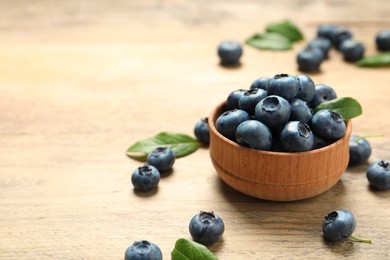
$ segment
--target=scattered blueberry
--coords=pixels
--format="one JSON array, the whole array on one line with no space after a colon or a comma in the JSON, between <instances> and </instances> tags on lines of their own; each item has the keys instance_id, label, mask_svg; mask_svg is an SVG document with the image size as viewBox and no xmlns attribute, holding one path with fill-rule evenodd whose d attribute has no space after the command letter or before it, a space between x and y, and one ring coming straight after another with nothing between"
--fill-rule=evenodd
<instances>
[{"instance_id":1,"label":"scattered blueberry","mask_svg":"<svg viewBox=\"0 0 390 260\"><path fill-rule=\"evenodd\" d=\"M321 110L313 115L311 122L312 130L321 136L328 140L336 140L340 138L345 134L346 130L346 126L343 117L336 112L331 110Z\"/></svg>"},{"instance_id":2,"label":"scattered blueberry","mask_svg":"<svg viewBox=\"0 0 390 260\"><path fill-rule=\"evenodd\" d=\"M334 89L331 87L327 85L323 84L319 84L315 86L315 93L312 100L311 99L310 106L313 108L324 102L332 100L338 97Z\"/></svg>"},{"instance_id":3,"label":"scattered blueberry","mask_svg":"<svg viewBox=\"0 0 390 260\"><path fill-rule=\"evenodd\" d=\"M228 41L224 41L218 45L218 55L221 61L222 66L223 65L234 65L239 63L239 60L242 55L243 51L241 44L237 41L229 40Z\"/></svg>"},{"instance_id":4,"label":"scattered blueberry","mask_svg":"<svg viewBox=\"0 0 390 260\"><path fill-rule=\"evenodd\" d=\"M316 38L309 41L307 45L311 48L316 48L320 49L323 53L324 54L324 58L327 58L329 52L332 47L332 43L330 39L322 37L318 37L320 38Z\"/></svg>"},{"instance_id":5,"label":"scattered blueberry","mask_svg":"<svg viewBox=\"0 0 390 260\"><path fill-rule=\"evenodd\" d=\"M336 32L332 35L331 39L333 46L337 49L339 49L341 43L346 40L348 39L352 39L352 34L348 27L340 26L339 28L338 26Z\"/></svg>"},{"instance_id":6,"label":"scattered blueberry","mask_svg":"<svg viewBox=\"0 0 390 260\"><path fill-rule=\"evenodd\" d=\"M235 140L235 133L238 126L238 125L247 120L249 120L249 115L246 111L239 109L233 109L235 110L230 110L226 111L217 118L216 123L216 128L220 134L221 133L224 136L231 140Z\"/></svg>"},{"instance_id":7,"label":"scattered blueberry","mask_svg":"<svg viewBox=\"0 0 390 260\"><path fill-rule=\"evenodd\" d=\"M345 40L341 43L339 48L343 55L345 61L350 62L355 62L363 58L365 49L364 45L352 39L349 39Z\"/></svg>"},{"instance_id":8,"label":"scattered blueberry","mask_svg":"<svg viewBox=\"0 0 390 260\"><path fill-rule=\"evenodd\" d=\"M198 141L204 144L209 144L210 140L210 134L208 122L208 118L206 117L201 119L195 124L194 131L195 136Z\"/></svg>"},{"instance_id":9,"label":"scattered blueberry","mask_svg":"<svg viewBox=\"0 0 390 260\"><path fill-rule=\"evenodd\" d=\"M258 102L267 96L267 92L265 90L261 89L251 89L246 91L245 91L243 95L240 99L239 101L239 105L240 109L244 110L250 114L253 115L255 112L255 108Z\"/></svg>"},{"instance_id":10,"label":"scattered blueberry","mask_svg":"<svg viewBox=\"0 0 390 260\"><path fill-rule=\"evenodd\" d=\"M314 72L319 71L321 63L322 63L325 57L323 52L318 48L314 48L307 46L299 52L298 51L297 58L298 68L300 71L307 72Z\"/></svg>"},{"instance_id":11,"label":"scattered blueberry","mask_svg":"<svg viewBox=\"0 0 390 260\"><path fill-rule=\"evenodd\" d=\"M147 192L152 190L156 188L157 187L160 180L160 173L156 167L149 165L143 165L145 166L138 167L133 173L131 177L131 180L133 185L136 191L137 190L143 192Z\"/></svg>"},{"instance_id":12,"label":"scattered blueberry","mask_svg":"<svg viewBox=\"0 0 390 260\"><path fill-rule=\"evenodd\" d=\"M125 253L124 260L162 260L162 253L159 247L155 244L151 242L145 240L141 240L141 241L134 242L131 246L128 247Z\"/></svg>"},{"instance_id":13,"label":"scattered blueberry","mask_svg":"<svg viewBox=\"0 0 390 260\"><path fill-rule=\"evenodd\" d=\"M306 102L300 99L297 98L290 101L291 110L291 114L289 120L292 121L300 121L304 123L309 123L312 117L312 111L309 107Z\"/></svg>"},{"instance_id":14,"label":"scattered blueberry","mask_svg":"<svg viewBox=\"0 0 390 260\"><path fill-rule=\"evenodd\" d=\"M291 76L287 74L278 74L273 77L269 79L267 86L267 94L270 95L276 95L284 98L288 100L293 98L298 94L299 88L299 84L295 76Z\"/></svg>"},{"instance_id":15,"label":"scattered blueberry","mask_svg":"<svg viewBox=\"0 0 390 260\"><path fill-rule=\"evenodd\" d=\"M291 107L288 101L282 97L274 95L272 95L263 99L256 105L255 112L255 118L260 121L266 125L270 128L274 128L279 127L286 123L289 119L291 111Z\"/></svg>"},{"instance_id":16,"label":"scattered blueberry","mask_svg":"<svg viewBox=\"0 0 390 260\"><path fill-rule=\"evenodd\" d=\"M272 136L271 132L267 126L260 122L256 120L248 120L243 122L237 127L236 134L236 139L238 144L252 148L262 150L270 150L272 143Z\"/></svg>"},{"instance_id":17,"label":"scattered blueberry","mask_svg":"<svg viewBox=\"0 0 390 260\"><path fill-rule=\"evenodd\" d=\"M260 89L267 90L267 86L269 79L268 77L261 77L257 79L251 84L250 89Z\"/></svg>"},{"instance_id":18,"label":"scattered blueberry","mask_svg":"<svg viewBox=\"0 0 390 260\"><path fill-rule=\"evenodd\" d=\"M201 212L195 215L191 220L189 224L189 230L191 235L194 240L199 243L207 246L212 244L216 242L220 239L224 232L224 223L220 217L213 212L205 212L201 211Z\"/></svg>"},{"instance_id":19,"label":"scattered blueberry","mask_svg":"<svg viewBox=\"0 0 390 260\"><path fill-rule=\"evenodd\" d=\"M227 110L238 109L239 109L239 101L240 99L246 91L245 89L240 89L233 91L228 95L226 104L227 108Z\"/></svg>"},{"instance_id":20,"label":"scattered blueberry","mask_svg":"<svg viewBox=\"0 0 390 260\"><path fill-rule=\"evenodd\" d=\"M374 162L368 167L366 175L369 182L372 187L376 189L381 191L390 189L390 162L382 160Z\"/></svg>"},{"instance_id":21,"label":"scattered blueberry","mask_svg":"<svg viewBox=\"0 0 390 260\"><path fill-rule=\"evenodd\" d=\"M148 154L147 159L148 164L153 166L157 168L160 172L164 172L170 170L172 167L175 161L176 157L174 153L170 148L166 147L158 147Z\"/></svg>"},{"instance_id":22,"label":"scattered blueberry","mask_svg":"<svg viewBox=\"0 0 390 260\"><path fill-rule=\"evenodd\" d=\"M377 48L380 51L390 51L390 30L382 30L384 31L380 31L376 36L375 40Z\"/></svg>"},{"instance_id":23,"label":"scattered blueberry","mask_svg":"<svg viewBox=\"0 0 390 260\"><path fill-rule=\"evenodd\" d=\"M337 26L329 24L323 24L319 26L317 30L317 37L321 38L325 38L331 40L332 40L334 34L335 35L337 31Z\"/></svg>"},{"instance_id":24,"label":"scattered blueberry","mask_svg":"<svg viewBox=\"0 0 390 260\"><path fill-rule=\"evenodd\" d=\"M349 162L349 166L352 166L361 165L367 162L371 154L371 147L367 139L361 137L356 135L352 135L350 138L349 143L349 151L350 157Z\"/></svg>"},{"instance_id":25,"label":"scattered blueberry","mask_svg":"<svg viewBox=\"0 0 390 260\"><path fill-rule=\"evenodd\" d=\"M308 125L302 122L298 121L291 121L286 124L281 132L280 137L281 144L284 150L290 152L301 152L311 150L313 147L313 135Z\"/></svg>"},{"instance_id":26,"label":"scattered blueberry","mask_svg":"<svg viewBox=\"0 0 390 260\"><path fill-rule=\"evenodd\" d=\"M324 236L327 241L334 242L344 240L350 237L354 231L356 227L356 220L351 211L347 210L337 210L329 213L325 218L322 225L322 228Z\"/></svg>"},{"instance_id":27,"label":"scattered blueberry","mask_svg":"<svg viewBox=\"0 0 390 260\"><path fill-rule=\"evenodd\" d=\"M296 76L297 82L298 80L299 89L296 98L302 99L304 101L309 102L313 99L315 92L315 85L312 79L308 76L304 74L300 74Z\"/></svg>"}]
</instances>

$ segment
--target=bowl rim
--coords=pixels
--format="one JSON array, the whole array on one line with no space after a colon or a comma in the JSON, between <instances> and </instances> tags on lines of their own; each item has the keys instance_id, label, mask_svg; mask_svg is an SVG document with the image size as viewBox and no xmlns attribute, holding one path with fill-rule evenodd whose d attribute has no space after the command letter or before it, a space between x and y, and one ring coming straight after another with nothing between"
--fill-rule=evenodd
<instances>
[{"instance_id":1,"label":"bowl rim","mask_svg":"<svg viewBox=\"0 0 390 260\"><path fill-rule=\"evenodd\" d=\"M345 120L346 126L346 133L340 138L336 141L324 147L302 152L280 152L261 150L256 149L240 145L237 143L227 138L220 133L215 127L215 123L219 115L226 111L226 100L212 110L209 116L208 125L209 123L209 129L220 139L232 146L236 148L240 148L246 151L254 153L261 153L272 156L281 156L285 157L296 156L302 156L310 154L320 153L333 148L334 147L339 145L339 143L344 142L347 137L351 135L352 129L352 124L351 120Z\"/></svg>"}]
</instances>

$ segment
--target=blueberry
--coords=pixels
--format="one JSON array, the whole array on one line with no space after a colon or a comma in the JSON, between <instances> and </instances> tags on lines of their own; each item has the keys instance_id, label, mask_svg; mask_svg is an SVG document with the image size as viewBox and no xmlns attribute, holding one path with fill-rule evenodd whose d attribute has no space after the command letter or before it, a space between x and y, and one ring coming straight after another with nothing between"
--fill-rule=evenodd
<instances>
[{"instance_id":1,"label":"blueberry","mask_svg":"<svg viewBox=\"0 0 390 260\"><path fill-rule=\"evenodd\" d=\"M156 188L157 187L160 180L160 173L156 167L149 165L143 165L145 166L138 167L133 173L131 177L131 180L133 185L136 191L137 190L143 192L147 192L152 190Z\"/></svg>"},{"instance_id":2,"label":"blueberry","mask_svg":"<svg viewBox=\"0 0 390 260\"><path fill-rule=\"evenodd\" d=\"M208 122L208 118L206 117L201 119L195 124L194 131L195 136L198 141L204 144L209 144L210 140L210 134Z\"/></svg>"},{"instance_id":3,"label":"blueberry","mask_svg":"<svg viewBox=\"0 0 390 260\"><path fill-rule=\"evenodd\" d=\"M368 167L366 175L369 182L372 187L378 190L386 190L390 189L390 162L382 160L374 162Z\"/></svg>"},{"instance_id":4,"label":"blueberry","mask_svg":"<svg viewBox=\"0 0 390 260\"><path fill-rule=\"evenodd\" d=\"M217 215L213 212L206 212L202 211L195 215L191 220L189 224L189 230L191 235L194 240L199 243L207 246L212 244L216 242L220 239L224 232L224 223L222 219Z\"/></svg>"},{"instance_id":5,"label":"blueberry","mask_svg":"<svg viewBox=\"0 0 390 260\"><path fill-rule=\"evenodd\" d=\"M302 122L298 121L291 121L286 124L281 132L280 137L281 144L284 150L290 152L301 152L311 150L313 147L313 135L308 125Z\"/></svg>"},{"instance_id":6,"label":"blueberry","mask_svg":"<svg viewBox=\"0 0 390 260\"><path fill-rule=\"evenodd\" d=\"M308 47L312 48L316 48L320 49L323 53L324 54L324 58L327 58L329 52L332 47L332 43L330 39L322 37L318 37L320 38L316 38L308 42Z\"/></svg>"},{"instance_id":7,"label":"blueberry","mask_svg":"<svg viewBox=\"0 0 390 260\"><path fill-rule=\"evenodd\" d=\"M245 89L240 89L233 91L228 95L227 99L226 106L228 110L237 109L239 108L239 101L240 99L246 91Z\"/></svg>"},{"instance_id":8,"label":"blueberry","mask_svg":"<svg viewBox=\"0 0 390 260\"><path fill-rule=\"evenodd\" d=\"M216 128L220 134L221 133L224 136L231 140L235 140L235 133L238 126L238 125L247 120L249 120L249 115L246 111L238 109L232 109L234 110L230 110L226 111L217 118L216 123Z\"/></svg>"},{"instance_id":9,"label":"blueberry","mask_svg":"<svg viewBox=\"0 0 390 260\"><path fill-rule=\"evenodd\" d=\"M305 48L298 52L297 56L297 60L298 68L300 71L307 72L314 72L319 71L321 63L322 63L325 57L323 52L318 48L314 48L307 46Z\"/></svg>"},{"instance_id":10,"label":"blueberry","mask_svg":"<svg viewBox=\"0 0 390 260\"><path fill-rule=\"evenodd\" d=\"M364 45L352 39L347 39L341 43L339 48L343 55L345 61L350 62L355 62L363 58L365 49Z\"/></svg>"},{"instance_id":11,"label":"blueberry","mask_svg":"<svg viewBox=\"0 0 390 260\"><path fill-rule=\"evenodd\" d=\"M298 80L299 89L296 98L302 99L304 101L309 102L313 99L315 92L315 85L312 79L308 76L303 74L300 74L296 76L297 82Z\"/></svg>"},{"instance_id":12,"label":"blueberry","mask_svg":"<svg viewBox=\"0 0 390 260\"><path fill-rule=\"evenodd\" d=\"M291 114L289 120L292 121L300 121L304 123L309 123L312 117L312 111L308 106L306 102L300 99L296 98L297 99L293 99L290 103L291 109Z\"/></svg>"},{"instance_id":13,"label":"blueberry","mask_svg":"<svg viewBox=\"0 0 390 260\"><path fill-rule=\"evenodd\" d=\"M360 137L356 135L352 135L349 140L349 152L350 156L349 161L349 166L353 166L360 165L364 164L369 158L371 154L371 147L368 141L364 138L360 138Z\"/></svg>"},{"instance_id":14,"label":"blueberry","mask_svg":"<svg viewBox=\"0 0 390 260\"><path fill-rule=\"evenodd\" d=\"M238 64L239 60L242 55L243 51L241 44L237 41L232 40L228 40L220 43L218 47L218 55L221 61L222 66L223 65L231 65Z\"/></svg>"},{"instance_id":15,"label":"blueberry","mask_svg":"<svg viewBox=\"0 0 390 260\"><path fill-rule=\"evenodd\" d=\"M337 31L337 26L329 24L323 24L319 26L317 30L317 37L321 38L325 38L331 40L336 33Z\"/></svg>"},{"instance_id":16,"label":"blueberry","mask_svg":"<svg viewBox=\"0 0 390 260\"><path fill-rule=\"evenodd\" d=\"M356 220L351 211L347 210L337 210L333 211L326 216L323 222L322 227L323 233L326 240L332 242L340 241L346 239L350 237L354 231L356 227Z\"/></svg>"},{"instance_id":17,"label":"blueberry","mask_svg":"<svg viewBox=\"0 0 390 260\"><path fill-rule=\"evenodd\" d=\"M298 93L299 89L299 84L295 76L291 76L287 74L278 74L273 77L269 79L267 86L267 91L268 95L276 95L282 97L286 99L291 99L295 97Z\"/></svg>"},{"instance_id":18,"label":"blueberry","mask_svg":"<svg viewBox=\"0 0 390 260\"><path fill-rule=\"evenodd\" d=\"M125 253L124 260L162 260L162 253L159 247L155 244L151 242L144 240L140 240L142 241L137 241L132 244L132 245L128 247Z\"/></svg>"},{"instance_id":19,"label":"blueberry","mask_svg":"<svg viewBox=\"0 0 390 260\"><path fill-rule=\"evenodd\" d=\"M270 128L276 128L281 126L286 123L289 119L291 112L291 107L288 101L282 97L274 95L272 95L263 99L256 105L255 112L255 118L266 125Z\"/></svg>"},{"instance_id":20,"label":"blueberry","mask_svg":"<svg viewBox=\"0 0 390 260\"><path fill-rule=\"evenodd\" d=\"M339 49L341 43L346 40L348 39L352 39L352 34L350 30L346 27L341 26L337 28L336 32L333 33L331 39L333 46L337 49Z\"/></svg>"},{"instance_id":21,"label":"blueberry","mask_svg":"<svg viewBox=\"0 0 390 260\"><path fill-rule=\"evenodd\" d=\"M256 120L248 120L243 122L237 127L236 134L236 139L238 144L250 147L251 148L262 150L270 150L272 143L272 136L271 132L267 126L260 122Z\"/></svg>"},{"instance_id":22,"label":"blueberry","mask_svg":"<svg viewBox=\"0 0 390 260\"><path fill-rule=\"evenodd\" d=\"M313 149L319 149L324 147L328 145L329 145L330 142L324 138L314 132L313 133L314 140L313 145Z\"/></svg>"},{"instance_id":23,"label":"blueberry","mask_svg":"<svg viewBox=\"0 0 390 260\"><path fill-rule=\"evenodd\" d=\"M376 36L375 40L377 48L380 51L390 51L390 30L382 30L384 31L380 31Z\"/></svg>"},{"instance_id":24,"label":"blueberry","mask_svg":"<svg viewBox=\"0 0 390 260\"><path fill-rule=\"evenodd\" d=\"M321 84L319 84L315 86L315 93L312 100L311 99L310 106L313 108L324 102L332 100L338 97L334 89L331 87L327 85Z\"/></svg>"},{"instance_id":25,"label":"blueberry","mask_svg":"<svg viewBox=\"0 0 390 260\"><path fill-rule=\"evenodd\" d=\"M240 99L239 102L239 107L249 113L253 115L255 112L255 108L258 102L267 96L267 92L265 90L261 89L251 89L247 91L246 91Z\"/></svg>"},{"instance_id":26,"label":"blueberry","mask_svg":"<svg viewBox=\"0 0 390 260\"><path fill-rule=\"evenodd\" d=\"M250 89L260 89L267 90L267 86L269 79L268 77L261 77L257 79L251 84Z\"/></svg>"},{"instance_id":27,"label":"blueberry","mask_svg":"<svg viewBox=\"0 0 390 260\"><path fill-rule=\"evenodd\" d=\"M313 115L311 122L312 130L321 136L328 140L336 140L340 138L345 134L346 130L346 126L343 117L336 112L331 110L321 110Z\"/></svg>"},{"instance_id":28,"label":"blueberry","mask_svg":"<svg viewBox=\"0 0 390 260\"><path fill-rule=\"evenodd\" d=\"M166 147L158 147L148 154L147 159L148 164L153 166L157 168L160 172L164 172L170 170L172 167L175 161L176 157L174 153L170 148Z\"/></svg>"}]
</instances>

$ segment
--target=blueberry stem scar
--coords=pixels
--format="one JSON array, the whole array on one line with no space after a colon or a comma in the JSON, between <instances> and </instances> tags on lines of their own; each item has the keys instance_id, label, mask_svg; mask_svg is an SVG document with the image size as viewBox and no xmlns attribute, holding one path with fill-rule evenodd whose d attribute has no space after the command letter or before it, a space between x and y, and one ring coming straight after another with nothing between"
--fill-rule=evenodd
<instances>
[{"instance_id":1,"label":"blueberry stem scar","mask_svg":"<svg viewBox=\"0 0 390 260\"><path fill-rule=\"evenodd\" d=\"M351 235L350 238L355 241L357 242L368 243L372 243L372 240L359 238Z\"/></svg>"},{"instance_id":2,"label":"blueberry stem scar","mask_svg":"<svg viewBox=\"0 0 390 260\"><path fill-rule=\"evenodd\" d=\"M358 138L355 140L353 141L356 143L357 143L361 140L366 138L377 137L384 137L384 134L371 134L373 135L368 135L362 136Z\"/></svg>"}]
</instances>

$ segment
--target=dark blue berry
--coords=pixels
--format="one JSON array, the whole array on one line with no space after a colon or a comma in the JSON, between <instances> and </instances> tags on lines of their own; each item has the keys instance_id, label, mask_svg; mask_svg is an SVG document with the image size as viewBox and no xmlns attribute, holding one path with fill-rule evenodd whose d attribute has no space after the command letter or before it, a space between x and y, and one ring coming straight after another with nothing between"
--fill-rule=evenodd
<instances>
[{"instance_id":1,"label":"dark blue berry","mask_svg":"<svg viewBox=\"0 0 390 260\"><path fill-rule=\"evenodd\" d=\"M293 99L290 103L291 109L290 121L300 121L304 123L309 123L312 117L312 111L308 106L306 102L300 99L296 98L297 99Z\"/></svg>"},{"instance_id":2,"label":"dark blue berry","mask_svg":"<svg viewBox=\"0 0 390 260\"><path fill-rule=\"evenodd\" d=\"M285 151L292 152L301 152L311 150L313 147L313 135L308 125L302 122L298 121L291 121L286 124L281 132L280 137L280 141L282 146Z\"/></svg>"},{"instance_id":3,"label":"dark blue berry","mask_svg":"<svg viewBox=\"0 0 390 260\"><path fill-rule=\"evenodd\" d=\"M170 148L166 147L158 147L148 154L147 159L148 164L153 166L157 168L160 172L164 172L170 170L172 167L175 161L176 157L174 153Z\"/></svg>"},{"instance_id":4,"label":"dark blue berry","mask_svg":"<svg viewBox=\"0 0 390 260\"><path fill-rule=\"evenodd\" d=\"M249 120L249 115L246 111L238 109L233 109L235 110L230 110L226 111L217 118L216 123L216 128L220 134L221 133L224 136L231 140L235 141L235 133L238 126L238 125L247 120Z\"/></svg>"},{"instance_id":5,"label":"dark blue berry","mask_svg":"<svg viewBox=\"0 0 390 260\"><path fill-rule=\"evenodd\" d=\"M326 139L319 135L314 132L313 133L314 140L313 145L313 149L319 149L324 147L330 144L330 141L326 140Z\"/></svg>"},{"instance_id":6,"label":"dark blue berry","mask_svg":"<svg viewBox=\"0 0 390 260\"><path fill-rule=\"evenodd\" d=\"M260 122L256 120L248 120L243 122L237 127L236 134L236 139L238 144L250 147L251 148L262 150L270 150L272 143L272 136L271 132L267 126Z\"/></svg>"},{"instance_id":7,"label":"dark blue berry","mask_svg":"<svg viewBox=\"0 0 390 260\"><path fill-rule=\"evenodd\" d=\"M382 160L381 161L377 161L373 163L368 167L366 175L368 180L370 184L374 189L381 190L381 191L390 189L390 162Z\"/></svg>"},{"instance_id":8,"label":"dark blue berry","mask_svg":"<svg viewBox=\"0 0 390 260\"><path fill-rule=\"evenodd\" d=\"M131 177L131 180L135 190L143 192L147 192L152 190L156 188L157 187L160 180L160 173L156 167L149 165L143 165L145 166L138 167L133 173Z\"/></svg>"},{"instance_id":9,"label":"dark blue berry","mask_svg":"<svg viewBox=\"0 0 390 260\"><path fill-rule=\"evenodd\" d=\"M267 92L265 90L261 89L251 89L247 91L246 91L240 99L239 101L239 105L240 109L244 110L250 114L253 115L255 112L255 108L258 102L267 96Z\"/></svg>"},{"instance_id":10,"label":"dark blue berry","mask_svg":"<svg viewBox=\"0 0 390 260\"><path fill-rule=\"evenodd\" d=\"M315 72L320 70L320 66L323 61L325 57L323 52L318 48L313 48L308 46L298 52L297 56L297 60L298 68L300 71L307 72Z\"/></svg>"},{"instance_id":11,"label":"dark blue berry","mask_svg":"<svg viewBox=\"0 0 390 260\"><path fill-rule=\"evenodd\" d=\"M352 39L352 34L348 27L341 26L337 28L336 32L332 35L331 39L333 46L337 49L339 49L340 46L343 41L350 39Z\"/></svg>"},{"instance_id":12,"label":"dark blue berry","mask_svg":"<svg viewBox=\"0 0 390 260\"><path fill-rule=\"evenodd\" d=\"M312 100L311 99L310 106L313 108L324 102L332 100L338 97L334 89L331 87L327 85L323 84L319 84L315 86L315 93Z\"/></svg>"},{"instance_id":13,"label":"dark blue berry","mask_svg":"<svg viewBox=\"0 0 390 260\"><path fill-rule=\"evenodd\" d=\"M363 58L365 49L363 44L356 41L352 39L347 39L341 43L339 49L342 53L345 61L350 62L355 62Z\"/></svg>"},{"instance_id":14,"label":"dark blue berry","mask_svg":"<svg viewBox=\"0 0 390 260\"><path fill-rule=\"evenodd\" d=\"M347 210L337 210L333 211L326 216L323 222L322 227L323 233L326 240L331 242L335 242L347 239L352 235L356 227L356 220L351 211Z\"/></svg>"},{"instance_id":15,"label":"dark blue berry","mask_svg":"<svg viewBox=\"0 0 390 260\"><path fill-rule=\"evenodd\" d=\"M208 118L207 117L200 119L195 125L194 130L194 134L197 140L202 143L205 144L209 144L210 140L210 134L208 122Z\"/></svg>"},{"instance_id":16,"label":"dark blue berry","mask_svg":"<svg viewBox=\"0 0 390 260\"><path fill-rule=\"evenodd\" d=\"M226 104L227 110L238 109L239 109L239 101L240 99L246 91L245 89L240 89L232 91L229 95L228 95Z\"/></svg>"},{"instance_id":17,"label":"dark blue berry","mask_svg":"<svg viewBox=\"0 0 390 260\"><path fill-rule=\"evenodd\" d=\"M364 138L360 138L360 137L356 135L352 135L349 140L349 152L350 156L349 161L349 166L354 166L361 165L367 162L371 154L371 147L368 141Z\"/></svg>"},{"instance_id":18,"label":"dark blue berry","mask_svg":"<svg viewBox=\"0 0 390 260\"><path fill-rule=\"evenodd\" d=\"M124 260L162 260L162 253L159 247L155 244L151 242L145 240L141 240L141 241L134 242L131 246L128 247L125 253Z\"/></svg>"},{"instance_id":19,"label":"dark blue berry","mask_svg":"<svg viewBox=\"0 0 390 260\"><path fill-rule=\"evenodd\" d=\"M332 40L334 34L335 35L337 31L337 26L329 24L323 24L319 26L317 30L317 37L321 38L325 38L331 40Z\"/></svg>"},{"instance_id":20,"label":"dark blue berry","mask_svg":"<svg viewBox=\"0 0 390 260\"><path fill-rule=\"evenodd\" d=\"M212 244L216 242L220 239L224 232L224 223L222 219L217 215L213 212L205 212L201 211L201 212L195 215L191 220L189 224L189 230L193 240L199 243L207 246Z\"/></svg>"},{"instance_id":21,"label":"dark blue berry","mask_svg":"<svg viewBox=\"0 0 390 260\"><path fill-rule=\"evenodd\" d=\"M278 74L273 77L269 79L267 86L267 94L270 95L276 95L284 98L288 100L293 98L298 94L299 88L299 84L295 76L291 76L287 74Z\"/></svg>"},{"instance_id":22,"label":"dark blue berry","mask_svg":"<svg viewBox=\"0 0 390 260\"><path fill-rule=\"evenodd\" d=\"M315 92L315 85L312 79L308 76L303 74L300 74L296 76L297 82L298 80L299 89L296 98L302 99L304 101L309 102L313 99Z\"/></svg>"},{"instance_id":23,"label":"dark blue berry","mask_svg":"<svg viewBox=\"0 0 390 260\"><path fill-rule=\"evenodd\" d=\"M218 45L218 55L221 61L222 66L223 65L234 65L239 63L239 60L242 55L243 51L241 44L237 41L229 40L228 41L224 41Z\"/></svg>"},{"instance_id":24,"label":"dark blue berry","mask_svg":"<svg viewBox=\"0 0 390 260\"><path fill-rule=\"evenodd\" d=\"M324 54L324 58L327 58L329 52L332 47L332 43L330 39L322 37L318 38L316 38L308 42L307 46L311 48L316 48L320 49L323 53Z\"/></svg>"},{"instance_id":25,"label":"dark blue berry","mask_svg":"<svg viewBox=\"0 0 390 260\"><path fill-rule=\"evenodd\" d=\"M376 36L375 40L377 48L380 51L390 51L390 30L382 30L384 31L380 31Z\"/></svg>"},{"instance_id":26,"label":"dark blue berry","mask_svg":"<svg viewBox=\"0 0 390 260\"><path fill-rule=\"evenodd\" d=\"M251 84L250 89L260 89L267 90L267 86L269 79L268 77L261 77L257 79Z\"/></svg>"},{"instance_id":27,"label":"dark blue berry","mask_svg":"<svg viewBox=\"0 0 390 260\"><path fill-rule=\"evenodd\" d=\"M336 140L340 138L345 134L346 130L346 126L343 117L336 112L331 110L321 110L313 115L311 122L312 130L321 136L328 140Z\"/></svg>"},{"instance_id":28,"label":"dark blue berry","mask_svg":"<svg viewBox=\"0 0 390 260\"><path fill-rule=\"evenodd\" d=\"M291 106L287 100L279 96L272 95L263 99L256 105L255 112L255 118L266 125L270 128L276 128L281 126L286 123L289 119L291 112Z\"/></svg>"}]
</instances>

